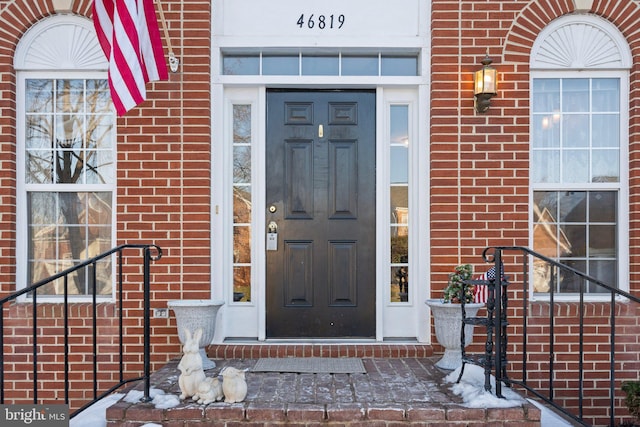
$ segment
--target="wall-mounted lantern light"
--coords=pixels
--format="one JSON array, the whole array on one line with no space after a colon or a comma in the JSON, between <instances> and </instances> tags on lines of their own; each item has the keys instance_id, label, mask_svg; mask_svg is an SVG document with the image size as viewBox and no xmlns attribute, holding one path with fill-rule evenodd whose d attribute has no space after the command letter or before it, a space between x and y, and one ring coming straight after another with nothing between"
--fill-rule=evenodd
<instances>
[{"instance_id":1,"label":"wall-mounted lantern light","mask_svg":"<svg viewBox=\"0 0 640 427\"><path fill-rule=\"evenodd\" d=\"M481 69L475 72L474 81L475 108L477 112L482 113L486 112L490 105L490 99L497 94L497 70L490 65L493 61L487 54L481 62L483 66Z\"/></svg>"}]
</instances>

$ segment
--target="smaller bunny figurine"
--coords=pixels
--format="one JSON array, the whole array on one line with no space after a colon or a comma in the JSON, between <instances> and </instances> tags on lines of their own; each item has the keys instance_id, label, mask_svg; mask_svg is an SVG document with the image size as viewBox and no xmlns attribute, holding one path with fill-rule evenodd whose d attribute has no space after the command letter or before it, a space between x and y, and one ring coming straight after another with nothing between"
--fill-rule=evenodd
<instances>
[{"instance_id":1,"label":"smaller bunny figurine","mask_svg":"<svg viewBox=\"0 0 640 427\"><path fill-rule=\"evenodd\" d=\"M179 386L181 391L180 400L185 398L197 395L199 384L206 379L203 369L202 357L199 352L199 342L202 336L203 330L199 327L192 336L190 330L184 329L186 339L183 348L183 356L179 363L178 368L181 373L179 377Z\"/></svg>"},{"instance_id":2,"label":"smaller bunny figurine","mask_svg":"<svg viewBox=\"0 0 640 427\"><path fill-rule=\"evenodd\" d=\"M245 371L230 367L226 367L219 373L223 378L222 388L226 404L227 403L233 403L242 402L246 396L247 392L247 385L245 379Z\"/></svg>"},{"instance_id":3,"label":"smaller bunny figurine","mask_svg":"<svg viewBox=\"0 0 640 427\"><path fill-rule=\"evenodd\" d=\"M200 404L208 404L213 402L222 401L224 397L222 389L222 385L217 377L207 377L199 384L198 389L197 395L192 398Z\"/></svg>"}]
</instances>

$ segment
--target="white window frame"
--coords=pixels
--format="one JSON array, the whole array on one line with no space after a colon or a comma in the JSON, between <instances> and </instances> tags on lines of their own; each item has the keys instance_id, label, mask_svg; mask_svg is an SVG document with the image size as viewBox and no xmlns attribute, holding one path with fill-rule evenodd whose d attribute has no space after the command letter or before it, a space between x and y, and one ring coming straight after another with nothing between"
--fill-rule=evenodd
<instances>
[{"instance_id":1,"label":"white window frame","mask_svg":"<svg viewBox=\"0 0 640 427\"><path fill-rule=\"evenodd\" d=\"M618 283L619 289L628 291L629 285L629 231L628 227L629 217L628 172L629 174L628 142L629 138L628 131L629 80L628 73L624 71L557 71L545 70L543 71L532 71L530 85L532 89L534 80L549 78L558 79L587 78L613 78L619 80L620 88L620 138L619 153L620 175L619 182L573 183L530 183L529 204L530 208L530 247L534 248L534 240L533 229L535 225L533 215L534 193L538 191L617 191L618 201L617 235L616 240L618 245L617 249ZM575 293L562 293L554 292L554 301L576 301L579 296ZM533 283L531 279L530 296L532 300L548 301L550 297L547 292L534 292ZM591 301L607 300L609 295L585 293L584 298ZM534 120L531 120L530 134L533 135ZM530 162L533 162L533 146L531 146ZM530 170L534 170L532 165Z\"/></svg>"},{"instance_id":2,"label":"white window frame","mask_svg":"<svg viewBox=\"0 0 640 427\"><path fill-rule=\"evenodd\" d=\"M117 132L114 113L114 126L112 134L113 160L114 177L110 184L25 184L26 155L25 150L25 84L27 79L77 79L81 80L100 79L107 80L107 62L98 43L92 21L86 18L74 15L61 14L47 18L39 22L28 30L18 43L14 59L14 67L16 71L16 126L17 130L16 153L16 289L23 289L31 284L27 283L28 273L28 235L27 192L63 192L67 191L80 192L111 192L112 196L111 234L112 246L116 243L117 169L117 152L116 148ZM38 302L64 302L61 295L52 296L38 295ZM91 302L91 295L70 295L74 302ZM112 294L108 296L98 295L100 301L114 301L116 286L112 286ZM112 279L115 285L115 263L112 263Z\"/></svg>"},{"instance_id":3,"label":"white window frame","mask_svg":"<svg viewBox=\"0 0 640 427\"><path fill-rule=\"evenodd\" d=\"M610 22L603 18L588 14L569 14L554 20L540 32L531 51L530 76L530 88L533 88L533 80L541 78L620 78L620 175L618 183L552 184L530 182L529 195L529 246L533 248L533 229L534 225L533 206L533 191L589 190L618 190L618 227L617 231L618 253L618 289L628 291L629 287L629 154L628 150L629 140L629 71L633 63L630 49L626 40L619 30ZM549 296L545 293L534 293L533 280L530 280L529 293L531 300L549 301ZM575 294L554 293L554 301L577 301L579 297ZM585 300L596 301L608 299L608 295L596 294L585 294ZM533 134L533 122L531 118L529 134ZM532 146L530 146L530 163L532 160ZM533 118L533 110L529 116ZM533 271L529 275L533 279Z\"/></svg>"}]
</instances>

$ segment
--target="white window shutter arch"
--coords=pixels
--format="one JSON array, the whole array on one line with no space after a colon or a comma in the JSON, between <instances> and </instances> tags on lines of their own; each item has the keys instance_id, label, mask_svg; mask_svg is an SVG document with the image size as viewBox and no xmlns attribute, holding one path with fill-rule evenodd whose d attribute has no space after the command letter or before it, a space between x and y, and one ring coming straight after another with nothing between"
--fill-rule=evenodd
<instances>
[{"instance_id":1,"label":"white window shutter arch","mask_svg":"<svg viewBox=\"0 0 640 427\"><path fill-rule=\"evenodd\" d=\"M530 66L531 70L581 70L585 69L594 70L600 69L615 70L631 69L632 57L627 41L616 27L607 20L594 15L575 14L562 17L555 20L542 30L536 39L532 49Z\"/></svg>"},{"instance_id":2,"label":"white window shutter arch","mask_svg":"<svg viewBox=\"0 0 640 427\"><path fill-rule=\"evenodd\" d=\"M19 70L53 70L58 71L75 70L107 71L108 63L101 49L91 20L75 15L61 14L49 17L32 26L19 41L14 58L14 69Z\"/></svg>"}]
</instances>

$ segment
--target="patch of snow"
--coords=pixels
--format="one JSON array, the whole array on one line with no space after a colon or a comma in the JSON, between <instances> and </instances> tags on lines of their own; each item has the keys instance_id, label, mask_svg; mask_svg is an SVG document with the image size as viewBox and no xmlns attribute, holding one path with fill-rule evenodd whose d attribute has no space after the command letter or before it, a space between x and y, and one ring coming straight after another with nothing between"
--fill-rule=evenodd
<instances>
[{"instance_id":1,"label":"patch of snow","mask_svg":"<svg viewBox=\"0 0 640 427\"><path fill-rule=\"evenodd\" d=\"M116 393L108 396L97 402L70 420L70 427L84 427L88 426L95 427L106 427L106 409L116 403L121 399L129 403L136 403L140 401L144 395L142 391L132 390L125 395L121 393ZM152 387L150 388L149 397L153 399L152 402L157 409L167 409L179 405L180 401L178 395L167 394L163 391ZM142 427L162 427L161 425L150 423Z\"/></svg>"},{"instance_id":2,"label":"patch of snow","mask_svg":"<svg viewBox=\"0 0 640 427\"><path fill-rule=\"evenodd\" d=\"M114 404L121 399L124 395L120 393L116 393L108 396L95 403L70 420L69 427L84 427L88 426L95 427L106 427L106 409Z\"/></svg>"},{"instance_id":3,"label":"patch of snow","mask_svg":"<svg viewBox=\"0 0 640 427\"><path fill-rule=\"evenodd\" d=\"M461 368L456 369L445 377L445 382L454 383L451 389L457 395L462 396L465 406L472 408L506 408L510 407L521 406L525 401L522 397L509 388L505 386L502 389L503 398L499 398L494 394L495 388L495 377L491 376L491 392L484 390L484 384L485 380L484 373L484 368L476 365L466 364L461 381L457 383Z\"/></svg>"},{"instance_id":4,"label":"patch of snow","mask_svg":"<svg viewBox=\"0 0 640 427\"><path fill-rule=\"evenodd\" d=\"M541 411L541 426L548 427L561 427L570 426L574 425L562 418L555 413L538 402L537 402L532 399L526 399L531 403L538 407Z\"/></svg>"},{"instance_id":5,"label":"patch of snow","mask_svg":"<svg viewBox=\"0 0 640 427\"><path fill-rule=\"evenodd\" d=\"M494 408L499 407L504 408L509 407L520 406L526 401L511 389L504 385L502 389L503 399L499 398L494 394L495 390L495 376L490 377L492 392L484 391L484 369L476 365L466 364L461 382L456 384L460 373L461 368L456 369L445 377L446 382L453 383L452 390L456 395L460 395L463 399L465 406L473 408ZM554 411L531 399L526 399L541 410L541 425L545 427L570 427L573 425L557 415Z\"/></svg>"},{"instance_id":6,"label":"patch of snow","mask_svg":"<svg viewBox=\"0 0 640 427\"><path fill-rule=\"evenodd\" d=\"M179 405L180 401L178 396L171 394L159 394L154 397L152 402L155 406L155 408L160 409L167 409L175 407Z\"/></svg>"}]
</instances>

